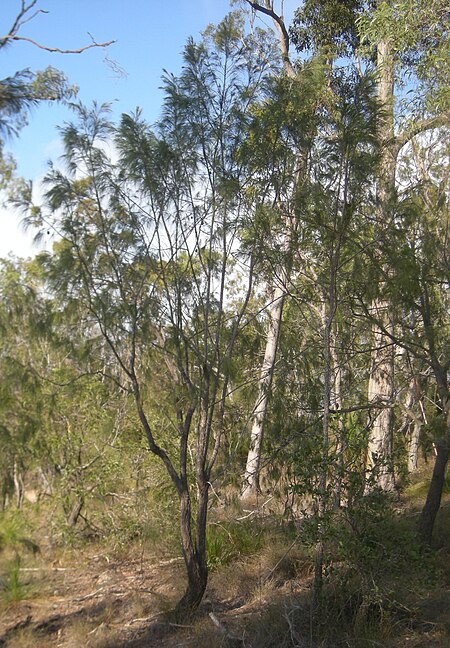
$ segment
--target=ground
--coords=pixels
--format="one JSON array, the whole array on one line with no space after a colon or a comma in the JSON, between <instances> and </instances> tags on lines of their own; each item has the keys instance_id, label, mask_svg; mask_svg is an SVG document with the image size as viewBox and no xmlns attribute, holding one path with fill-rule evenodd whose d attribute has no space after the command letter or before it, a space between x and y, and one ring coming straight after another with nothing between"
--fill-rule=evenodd
<instances>
[{"instance_id":1,"label":"ground","mask_svg":"<svg viewBox=\"0 0 450 648\"><path fill-rule=\"evenodd\" d=\"M312 563L306 555L278 536L252 555L239 556L212 571L206 596L198 613L191 621L177 623L170 613L184 589L184 562L177 555L134 542L120 551L108 549L105 543L94 541L69 549L42 546L36 556L28 555L20 562L14 592L0 602L0 646L6 648L171 648L180 647L208 648L241 646L247 648L296 648L347 646L355 648L384 646L388 648L449 648L450 641L450 542L442 542L443 532L449 526L438 522L438 535L441 539L433 549L442 576L422 588L422 593L390 608L385 605L380 613L389 618L389 634L380 642L379 638L359 640L328 637L326 643L311 642L310 588L312 580ZM450 499L447 495L440 515L450 519Z\"/></svg>"}]
</instances>

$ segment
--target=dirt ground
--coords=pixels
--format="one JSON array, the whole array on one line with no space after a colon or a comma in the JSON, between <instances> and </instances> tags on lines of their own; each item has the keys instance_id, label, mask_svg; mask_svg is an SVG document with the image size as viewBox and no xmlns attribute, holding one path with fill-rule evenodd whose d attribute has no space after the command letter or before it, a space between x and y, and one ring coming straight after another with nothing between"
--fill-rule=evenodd
<instances>
[{"instance_id":1,"label":"dirt ground","mask_svg":"<svg viewBox=\"0 0 450 648\"><path fill-rule=\"evenodd\" d=\"M269 590L252 597L227 596L221 601L222 583L213 577L197 619L189 624L179 624L170 620L170 613L184 589L184 565L180 557L163 560L159 557L141 554L132 559L128 556L112 558L105 553L90 553L85 550L78 555L72 553L47 566L42 556L33 561L35 566L20 568L20 578L28 595L22 600L0 605L0 646L6 648L130 648L158 647L169 648L189 646L211 648L216 646L247 645L245 627L249 619L256 623L267 601ZM279 590L292 595L299 592L302 586L293 582ZM234 569L232 588L236 587L237 579L248 582L247 573ZM242 593L245 589L241 581L237 586Z\"/></svg>"},{"instance_id":2,"label":"dirt ground","mask_svg":"<svg viewBox=\"0 0 450 648\"><path fill-rule=\"evenodd\" d=\"M108 551L99 545L91 544L82 549L62 552L45 551L24 561L19 572L21 592L20 600L0 602L0 648L230 648L237 645L246 648L284 648L288 646L311 648L310 631L309 599L311 579L310 564L302 569L297 563L295 573L275 571L272 563L262 564L260 556L234 563L211 575L207 592L196 619L189 623L177 624L169 614L185 588L183 559L158 554L132 546L120 554ZM430 591L427 597L416 602L412 610L395 610L396 638L382 643L340 643L335 645L357 648L370 645L388 648L450 648L450 552L448 544L441 559L449 562L448 588Z\"/></svg>"},{"instance_id":3,"label":"dirt ground","mask_svg":"<svg viewBox=\"0 0 450 648\"><path fill-rule=\"evenodd\" d=\"M114 559L105 554L84 553L61 560L57 564L28 567L20 569L20 577L29 593L23 600L3 605L0 614L0 646L11 648L45 647L52 648L61 647L138 646L141 635L148 631L149 625L159 628L158 619L162 611L170 609L182 587L182 565L180 559L162 560L142 555L134 559L126 558ZM159 639L154 645L164 645Z\"/></svg>"}]
</instances>

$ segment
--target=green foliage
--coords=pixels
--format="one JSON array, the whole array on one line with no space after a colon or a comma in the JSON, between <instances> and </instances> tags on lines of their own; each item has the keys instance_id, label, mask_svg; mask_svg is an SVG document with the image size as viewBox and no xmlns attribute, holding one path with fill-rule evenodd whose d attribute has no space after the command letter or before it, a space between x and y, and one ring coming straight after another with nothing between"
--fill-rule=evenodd
<instances>
[{"instance_id":1,"label":"green foliage","mask_svg":"<svg viewBox=\"0 0 450 648\"><path fill-rule=\"evenodd\" d=\"M357 19L363 10L365 3L361 0L306 0L300 8L296 10L290 32L293 43L300 52L311 51L316 53L320 50L324 50L330 57L349 56L356 50L359 44L359 37L356 26Z\"/></svg>"},{"instance_id":2,"label":"green foliage","mask_svg":"<svg viewBox=\"0 0 450 648\"><path fill-rule=\"evenodd\" d=\"M398 68L398 79L407 84L413 79L415 83L415 106L420 112L443 113L449 110L449 79L448 75L449 45L447 24L448 14L448 6L445 0L434 0L430 2L423 0L403 0L394 2L385 0L377 3L358 17L358 31L363 47L363 52L370 55L377 43L384 39L390 42ZM411 97L406 97L409 107L411 107Z\"/></svg>"},{"instance_id":3,"label":"green foliage","mask_svg":"<svg viewBox=\"0 0 450 648\"><path fill-rule=\"evenodd\" d=\"M348 501L348 505L331 513L323 522L321 531L325 549L325 580L322 595L323 625L319 633L329 637L353 636L360 637L362 643L364 637L376 639L393 631L389 621L391 611L400 610L413 591L419 591L427 579L434 579L432 565L423 555L417 542L415 528L395 512L394 503L390 497L378 490L373 490L370 494L357 496Z\"/></svg>"},{"instance_id":4,"label":"green foliage","mask_svg":"<svg viewBox=\"0 0 450 648\"><path fill-rule=\"evenodd\" d=\"M262 531L257 529L255 523L245 522L213 522L208 525L206 537L207 545L207 561L209 569L213 571L232 562L237 561L242 557L249 556L258 552L262 545L263 539Z\"/></svg>"},{"instance_id":5,"label":"green foliage","mask_svg":"<svg viewBox=\"0 0 450 648\"><path fill-rule=\"evenodd\" d=\"M22 559L22 555L27 552L35 554L39 551L39 547L30 537L30 527L23 515L19 512L0 513L0 553L1 557L0 590L0 598L7 603L12 603L17 602L25 598L29 595L29 589L22 579L20 574L20 570Z\"/></svg>"},{"instance_id":6,"label":"green foliage","mask_svg":"<svg viewBox=\"0 0 450 648\"><path fill-rule=\"evenodd\" d=\"M31 551L35 553L39 550L38 546L29 538L30 528L29 524L20 511L9 511L0 513L0 552L11 551L17 553L22 549Z\"/></svg>"},{"instance_id":7,"label":"green foliage","mask_svg":"<svg viewBox=\"0 0 450 648\"><path fill-rule=\"evenodd\" d=\"M139 110L113 125L109 106L73 104L74 121L61 128L65 167L49 166L44 205L32 205L32 185L24 184L16 199L29 209L28 224L60 232L61 239L31 263L2 262L0 276L0 372L0 420L2 503L8 505L21 482L38 481L39 495L52 495L51 540L73 544L107 537L115 549L163 542L166 550L176 548L178 503L189 501L186 538L192 538L193 558L204 544L202 519L194 530L200 500L212 482L225 492L239 481L246 429L254 416L272 285L282 281L287 295L265 429L264 477L269 488L289 498L290 516L302 510L301 533L306 545L324 545L328 592L336 585L338 615L352 626L371 626L394 596L394 579L419 560L415 538L399 524L391 501L366 481L367 389L374 317L368 304L379 295L396 305L395 337L406 354L396 357L399 392L410 382L410 371L423 374L423 393L442 408L444 401L429 381L430 368L447 375L449 338L448 303L448 179L443 169L448 151L443 143L412 142L399 166L397 194L393 196L382 232L376 222L380 153L376 76L335 64L336 57L354 56L362 35L368 43L368 68L378 38L391 38L397 63L431 85L431 71L444 66L440 26L423 33L409 2L377 2L356 22L365 2L306 1L296 13L292 34L299 49L315 51L312 59L299 64L295 80L281 74L270 37L246 36L242 18L233 13L216 27L208 27L201 42L188 41L180 74L163 77L165 97L161 121L150 127ZM40 99L62 99L72 92L58 73L50 69L43 75L19 74L0 85L0 129L11 134L23 125L28 108ZM213 522L206 530L207 562L212 571L259 551L264 541L262 530L250 522ZM25 534L11 522L0 531L0 541L17 553L5 582L11 598L21 597L19 554L27 543ZM445 419L427 404L422 447L446 433ZM395 413L395 463L402 464L404 413ZM422 2L417 13L430 24L443 7L436 1L428 11ZM331 412L325 406L324 387L327 361L331 366ZM3 159L3 178L12 178L13 161ZM421 47L436 43L434 63ZM324 346L326 322L330 322L330 348ZM18 92L29 92L22 104Z\"/></svg>"},{"instance_id":8,"label":"green foliage","mask_svg":"<svg viewBox=\"0 0 450 648\"><path fill-rule=\"evenodd\" d=\"M28 589L21 579L20 574L20 567L21 561L19 556L15 556L17 557L8 563L6 573L2 574L0 581L0 596L5 603L15 603L27 598L28 593Z\"/></svg>"}]
</instances>

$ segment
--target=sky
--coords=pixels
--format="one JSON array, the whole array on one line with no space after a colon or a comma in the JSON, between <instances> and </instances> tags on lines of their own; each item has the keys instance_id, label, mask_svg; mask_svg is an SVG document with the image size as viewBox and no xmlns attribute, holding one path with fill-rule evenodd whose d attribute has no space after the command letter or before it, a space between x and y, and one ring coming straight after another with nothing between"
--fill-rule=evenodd
<instances>
[{"instance_id":1,"label":"sky","mask_svg":"<svg viewBox=\"0 0 450 648\"><path fill-rule=\"evenodd\" d=\"M50 65L64 72L72 83L79 87L78 99L88 105L94 100L100 103L111 102L114 116L119 117L122 112L132 112L139 106L148 122L153 123L159 116L162 102L161 79L164 70L176 74L181 70L183 48L190 35L197 41L209 23L217 24L231 9L229 0L38 0L35 7L49 12L37 15L22 28L19 34L30 38L42 44L63 49L76 49L91 42L117 41L106 49L96 48L80 54L64 55L42 51L31 43L18 41L0 51L0 78L5 78L22 69L41 70ZM42 104L31 111L28 125L21 132L19 137L5 143L5 150L11 152L17 161L19 174L37 184L47 170L48 161L57 159L61 152L57 127L72 119L67 107L55 104ZM20 217L10 209L0 208L0 258L12 253L18 256L28 256L40 250L32 245L33 233L24 233L20 225ZM1 34L7 34L20 7L20 0L1 0L0 19ZM300 0L284 0L284 14L287 25ZM271 20L265 19L264 24L269 27Z\"/></svg>"}]
</instances>

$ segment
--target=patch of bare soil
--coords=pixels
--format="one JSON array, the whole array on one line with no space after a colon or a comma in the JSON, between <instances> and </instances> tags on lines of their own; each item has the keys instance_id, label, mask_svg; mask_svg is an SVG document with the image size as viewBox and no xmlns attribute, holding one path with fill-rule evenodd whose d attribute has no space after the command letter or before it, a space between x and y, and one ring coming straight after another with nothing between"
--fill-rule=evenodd
<instances>
[{"instance_id":1,"label":"patch of bare soil","mask_svg":"<svg viewBox=\"0 0 450 648\"><path fill-rule=\"evenodd\" d=\"M163 611L171 608L183 586L182 564L179 559L163 560L148 556L135 558L110 559L106 554L90 554L84 552L64 565L30 567L21 569L19 578L26 583L27 598L20 601L3 605L0 609L0 646L7 648L35 648L78 647L129 646Z\"/></svg>"},{"instance_id":2,"label":"patch of bare soil","mask_svg":"<svg viewBox=\"0 0 450 648\"><path fill-rule=\"evenodd\" d=\"M20 576L29 593L27 597L14 603L0 604L0 647L5 648L136 648L168 648L181 647L208 648L252 645L253 630L267 613L266 606L278 597L300 593L300 584L294 581L277 585L276 591L251 577L242 565L229 566L229 575L212 575L210 587L198 614L191 622L181 623L175 622L170 613L185 587L183 562L179 558L163 560L155 556L148 556L111 558L105 554L82 551L75 557L63 559L56 564L42 564L21 569Z\"/></svg>"}]
</instances>

